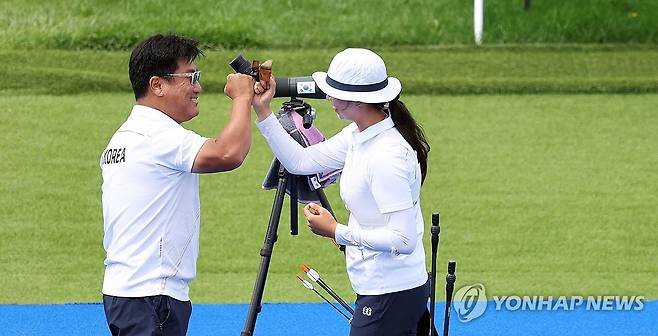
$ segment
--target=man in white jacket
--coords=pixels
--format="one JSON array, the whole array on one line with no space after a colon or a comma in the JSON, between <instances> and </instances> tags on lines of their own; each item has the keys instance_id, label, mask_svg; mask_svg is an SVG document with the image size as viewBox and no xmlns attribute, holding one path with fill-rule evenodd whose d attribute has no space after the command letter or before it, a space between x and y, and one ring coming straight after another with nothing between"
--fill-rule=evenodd
<instances>
[{"instance_id":1,"label":"man in white jacket","mask_svg":"<svg viewBox=\"0 0 658 336\"><path fill-rule=\"evenodd\" d=\"M194 61L201 53L195 40L174 35L153 35L135 46L130 58L129 73L136 101L129 116L112 137L99 159L103 177L102 196L104 222L105 273L102 292L108 326L113 335L186 335L191 312L191 303L188 295L190 282L195 278L199 243L200 212L198 174L228 171L239 167L247 155L251 142L251 107L254 81L250 76L237 74L228 75L224 93L232 99L231 117L225 127L213 138L206 138L182 127L182 123L199 115L198 100L201 92L200 73Z\"/></svg>"}]
</instances>

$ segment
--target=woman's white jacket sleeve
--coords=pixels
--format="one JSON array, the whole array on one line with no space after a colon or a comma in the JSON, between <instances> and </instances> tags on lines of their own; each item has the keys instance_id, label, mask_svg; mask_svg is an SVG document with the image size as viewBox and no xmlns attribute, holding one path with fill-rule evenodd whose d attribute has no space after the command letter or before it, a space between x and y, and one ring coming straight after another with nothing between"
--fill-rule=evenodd
<instances>
[{"instance_id":1,"label":"woman's white jacket sleeve","mask_svg":"<svg viewBox=\"0 0 658 336\"><path fill-rule=\"evenodd\" d=\"M295 141L285 130L280 124L273 113L265 119L257 123L257 126L267 141L272 151L278 159L290 173L300 175L308 175L343 168L351 134L349 125L339 133L332 137L322 142L308 147L304 147Z\"/></svg>"}]
</instances>

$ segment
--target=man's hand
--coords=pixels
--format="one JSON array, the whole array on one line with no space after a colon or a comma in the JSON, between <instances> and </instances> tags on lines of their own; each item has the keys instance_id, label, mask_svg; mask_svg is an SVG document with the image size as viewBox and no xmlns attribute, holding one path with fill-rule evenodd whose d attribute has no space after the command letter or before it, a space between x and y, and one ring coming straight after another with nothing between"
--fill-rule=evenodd
<instances>
[{"instance_id":1,"label":"man's hand","mask_svg":"<svg viewBox=\"0 0 658 336\"><path fill-rule=\"evenodd\" d=\"M334 218L329 211L321 206L314 203L309 203L303 208L304 214L308 222L308 225L312 232L318 235L331 238L335 238L335 231L337 224Z\"/></svg>"},{"instance_id":2,"label":"man's hand","mask_svg":"<svg viewBox=\"0 0 658 336\"><path fill-rule=\"evenodd\" d=\"M253 88L254 82L253 78L249 75L239 74L229 74L227 77L227 81L224 89L224 93L229 97L234 100L239 99L248 99L249 101L253 98L254 94Z\"/></svg>"}]
</instances>

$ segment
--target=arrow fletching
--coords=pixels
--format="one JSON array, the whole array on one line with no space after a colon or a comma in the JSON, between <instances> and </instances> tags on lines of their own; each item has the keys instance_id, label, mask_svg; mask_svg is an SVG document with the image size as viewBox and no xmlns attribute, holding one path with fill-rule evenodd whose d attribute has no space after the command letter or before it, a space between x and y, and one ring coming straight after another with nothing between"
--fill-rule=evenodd
<instances>
[{"instance_id":1,"label":"arrow fletching","mask_svg":"<svg viewBox=\"0 0 658 336\"><path fill-rule=\"evenodd\" d=\"M310 290L313 290L314 288L311 283L310 283L302 278L300 275L296 275L297 280L305 287Z\"/></svg>"}]
</instances>

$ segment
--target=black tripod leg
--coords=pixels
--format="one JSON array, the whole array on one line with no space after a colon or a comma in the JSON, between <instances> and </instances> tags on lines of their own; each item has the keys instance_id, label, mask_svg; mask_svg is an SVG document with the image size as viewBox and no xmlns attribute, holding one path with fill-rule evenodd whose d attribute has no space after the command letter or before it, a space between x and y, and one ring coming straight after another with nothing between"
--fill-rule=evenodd
<instances>
[{"instance_id":1,"label":"black tripod leg","mask_svg":"<svg viewBox=\"0 0 658 336\"><path fill-rule=\"evenodd\" d=\"M287 173L281 164L279 170L279 180L276 194L268 226L264 244L260 251L261 261L247 316L241 336L251 336L254 332L257 316L260 311L265 284L271 257L275 243L277 239L277 232L285 195Z\"/></svg>"},{"instance_id":2,"label":"black tripod leg","mask_svg":"<svg viewBox=\"0 0 658 336\"><path fill-rule=\"evenodd\" d=\"M292 174L288 174L288 183L290 187L290 233L293 237L298 235L298 188L297 190L298 177Z\"/></svg>"}]
</instances>

